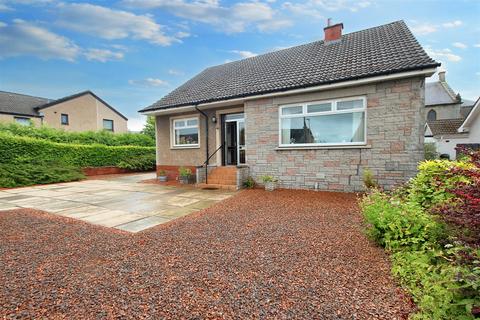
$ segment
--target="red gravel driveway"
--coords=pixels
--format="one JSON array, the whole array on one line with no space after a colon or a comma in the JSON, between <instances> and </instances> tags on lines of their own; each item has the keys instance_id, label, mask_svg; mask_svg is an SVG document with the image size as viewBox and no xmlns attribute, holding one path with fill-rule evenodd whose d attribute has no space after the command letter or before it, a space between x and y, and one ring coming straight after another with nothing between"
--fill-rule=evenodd
<instances>
[{"instance_id":1,"label":"red gravel driveway","mask_svg":"<svg viewBox=\"0 0 480 320\"><path fill-rule=\"evenodd\" d=\"M348 194L282 190L269 193L259 190L248 190L205 210L137 234L132 234L31 210L0 212L0 318L99 319L103 318L198 319L302 318L307 319L404 319L413 308L391 278L387 256L364 237L355 197Z\"/></svg>"}]
</instances>

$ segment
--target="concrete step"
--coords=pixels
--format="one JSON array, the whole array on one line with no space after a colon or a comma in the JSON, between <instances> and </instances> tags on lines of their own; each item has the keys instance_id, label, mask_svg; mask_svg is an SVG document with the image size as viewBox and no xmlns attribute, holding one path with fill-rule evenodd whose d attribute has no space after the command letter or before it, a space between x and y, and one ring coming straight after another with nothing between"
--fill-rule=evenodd
<instances>
[{"instance_id":1,"label":"concrete step","mask_svg":"<svg viewBox=\"0 0 480 320\"><path fill-rule=\"evenodd\" d=\"M233 191L237 190L237 189L236 185L231 185L217 184L207 183L209 184L202 183L198 183L200 184L196 184L196 187L202 189L212 189L229 190Z\"/></svg>"}]
</instances>

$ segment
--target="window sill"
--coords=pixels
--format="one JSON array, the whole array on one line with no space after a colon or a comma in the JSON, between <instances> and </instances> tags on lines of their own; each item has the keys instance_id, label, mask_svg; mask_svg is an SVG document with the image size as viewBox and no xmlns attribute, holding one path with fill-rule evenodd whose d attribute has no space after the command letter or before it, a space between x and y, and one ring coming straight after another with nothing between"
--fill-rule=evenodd
<instances>
[{"instance_id":1,"label":"window sill","mask_svg":"<svg viewBox=\"0 0 480 320\"><path fill-rule=\"evenodd\" d=\"M173 146L169 148L172 150L183 150L188 149L186 150L191 149L200 149L200 146L198 145L194 146Z\"/></svg>"},{"instance_id":2,"label":"window sill","mask_svg":"<svg viewBox=\"0 0 480 320\"><path fill-rule=\"evenodd\" d=\"M327 150L348 149L371 149L371 145L347 145L343 146L337 145L339 146L302 146L282 147L278 147L274 149L277 151L300 150Z\"/></svg>"}]
</instances>

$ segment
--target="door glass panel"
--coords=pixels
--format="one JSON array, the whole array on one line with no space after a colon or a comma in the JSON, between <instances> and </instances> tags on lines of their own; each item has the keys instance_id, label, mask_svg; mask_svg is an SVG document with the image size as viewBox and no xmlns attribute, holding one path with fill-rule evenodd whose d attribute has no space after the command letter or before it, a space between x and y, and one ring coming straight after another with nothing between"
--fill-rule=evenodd
<instances>
[{"instance_id":1,"label":"door glass panel","mask_svg":"<svg viewBox=\"0 0 480 320\"><path fill-rule=\"evenodd\" d=\"M225 161L227 165L235 165L237 161L237 129L236 122L226 122L226 137L225 135L226 141L226 161Z\"/></svg>"}]
</instances>

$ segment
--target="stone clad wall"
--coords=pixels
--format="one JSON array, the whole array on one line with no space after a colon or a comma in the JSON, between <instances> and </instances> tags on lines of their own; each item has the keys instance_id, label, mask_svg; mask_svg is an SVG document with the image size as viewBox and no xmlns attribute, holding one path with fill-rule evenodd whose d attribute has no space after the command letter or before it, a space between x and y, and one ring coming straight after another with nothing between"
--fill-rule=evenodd
<instances>
[{"instance_id":1,"label":"stone clad wall","mask_svg":"<svg viewBox=\"0 0 480 320\"><path fill-rule=\"evenodd\" d=\"M424 94L424 78L409 78L349 88L282 97L262 99L250 101L245 104L245 112L247 164L250 168L250 174L257 182L262 175L269 174L278 178L280 187L311 189L317 184L320 189L343 191L363 191L363 170L368 167L381 185L388 189L407 180L415 175L417 163L423 159L423 135L425 119ZM284 150L278 150L279 136L279 122L278 115L279 105L291 103L355 96L365 95L367 99L367 145L361 148L337 149L333 148Z\"/></svg>"}]
</instances>

